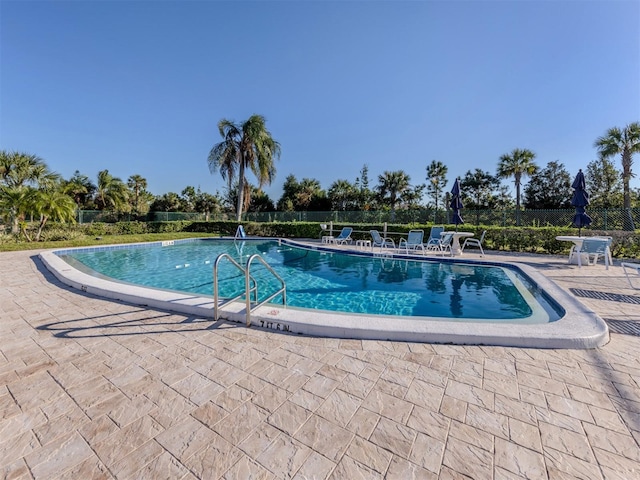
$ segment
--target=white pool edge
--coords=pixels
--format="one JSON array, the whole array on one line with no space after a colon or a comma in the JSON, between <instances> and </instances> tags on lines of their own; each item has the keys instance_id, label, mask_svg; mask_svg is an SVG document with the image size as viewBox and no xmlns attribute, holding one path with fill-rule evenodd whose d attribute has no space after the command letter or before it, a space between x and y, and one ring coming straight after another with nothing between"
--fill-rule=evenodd
<instances>
[{"instance_id":1,"label":"white pool edge","mask_svg":"<svg viewBox=\"0 0 640 480\"><path fill-rule=\"evenodd\" d=\"M507 346L511 347L588 349L603 346L609 341L608 326L599 316L534 268L520 263L490 262L490 264L516 267L532 280L566 311L561 319L551 323L518 325L511 323L468 323L405 317L356 315L282 307L271 305L262 306L251 313L251 325L256 327L276 331L322 337L416 342L467 345ZM159 290L101 279L77 270L62 259L52 250L40 253L40 257L46 267L60 281L69 286L93 295L130 303L213 320L213 298ZM244 302L234 302L221 307L221 319L246 324ZM489 263L472 261L478 264Z\"/></svg>"}]
</instances>

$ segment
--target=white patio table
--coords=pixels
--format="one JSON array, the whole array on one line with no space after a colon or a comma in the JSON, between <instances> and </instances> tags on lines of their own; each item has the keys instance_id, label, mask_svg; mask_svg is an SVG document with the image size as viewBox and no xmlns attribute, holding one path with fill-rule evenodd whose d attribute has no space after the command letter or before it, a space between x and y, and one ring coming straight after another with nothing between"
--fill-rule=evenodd
<instances>
[{"instance_id":1,"label":"white patio table","mask_svg":"<svg viewBox=\"0 0 640 480\"><path fill-rule=\"evenodd\" d=\"M451 252L452 256L461 256L462 252L460 244L460 238L473 237L475 233L469 232L464 232L447 231L440 233L441 237L448 234L452 234L453 235L451 247Z\"/></svg>"}]
</instances>

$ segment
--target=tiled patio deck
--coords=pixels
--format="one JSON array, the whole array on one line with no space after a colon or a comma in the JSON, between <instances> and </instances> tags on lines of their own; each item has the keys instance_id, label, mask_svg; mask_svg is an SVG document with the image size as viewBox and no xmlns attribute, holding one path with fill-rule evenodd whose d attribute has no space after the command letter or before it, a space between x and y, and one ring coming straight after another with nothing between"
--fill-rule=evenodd
<instances>
[{"instance_id":1,"label":"tiled patio deck","mask_svg":"<svg viewBox=\"0 0 640 480\"><path fill-rule=\"evenodd\" d=\"M0 253L0 475L4 478L144 478L265 479L274 478L397 479L640 478L640 336L612 333L610 343L597 350L544 350L328 339L284 335L228 323L211 321L99 299L65 287L43 268L35 252ZM500 259L534 264L565 289L577 289L581 300L605 319L640 325L640 291L630 289L620 266L570 267L564 257L499 255Z\"/></svg>"}]
</instances>

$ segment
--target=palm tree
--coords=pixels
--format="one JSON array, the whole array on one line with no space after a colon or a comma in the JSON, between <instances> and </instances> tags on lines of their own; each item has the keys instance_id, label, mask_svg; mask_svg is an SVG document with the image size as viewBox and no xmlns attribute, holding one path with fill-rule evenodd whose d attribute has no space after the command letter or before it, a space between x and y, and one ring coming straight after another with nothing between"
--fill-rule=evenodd
<instances>
[{"instance_id":1,"label":"palm tree","mask_svg":"<svg viewBox=\"0 0 640 480\"><path fill-rule=\"evenodd\" d=\"M25 218L30 210L32 202L32 195L35 190L31 187L23 187L0 185L0 212L7 212L2 215L7 216L11 225L11 233L16 235L19 231L20 220Z\"/></svg>"},{"instance_id":2,"label":"palm tree","mask_svg":"<svg viewBox=\"0 0 640 480\"><path fill-rule=\"evenodd\" d=\"M594 145L602 158L610 158L621 153L622 166L623 170L622 174L624 195L624 208L629 212L631 207L631 199L629 185L629 181L634 175L632 171L633 160L632 155L640 152L640 122L629 123L623 130L616 127L609 129L604 136L600 137L596 140Z\"/></svg>"},{"instance_id":3,"label":"palm tree","mask_svg":"<svg viewBox=\"0 0 640 480\"><path fill-rule=\"evenodd\" d=\"M75 222L75 217L76 205L73 199L61 190L39 190L33 198L33 211L40 215L40 220L37 232L35 237L35 241L39 241L42 232L48 220L51 219L55 221L70 222Z\"/></svg>"},{"instance_id":4,"label":"palm tree","mask_svg":"<svg viewBox=\"0 0 640 480\"><path fill-rule=\"evenodd\" d=\"M410 190L410 175L401 170L391 172L386 171L378 177L378 184L377 189L381 202L389 206L391 210L391 216L393 220L395 217L395 210L396 206L401 200L403 194Z\"/></svg>"},{"instance_id":5,"label":"palm tree","mask_svg":"<svg viewBox=\"0 0 640 480\"><path fill-rule=\"evenodd\" d=\"M77 170L76 170L71 178L63 184L63 192L72 196L78 207L80 209L85 202L87 198L92 196L96 189L96 187L86 175L82 174Z\"/></svg>"},{"instance_id":6,"label":"palm tree","mask_svg":"<svg viewBox=\"0 0 640 480\"><path fill-rule=\"evenodd\" d=\"M132 189L134 193L133 205L134 209L134 213L138 214L140 209L139 208L139 203L140 195L141 191L145 190L147 186L147 180L140 175L135 174L128 177L127 183L128 187Z\"/></svg>"},{"instance_id":7,"label":"palm tree","mask_svg":"<svg viewBox=\"0 0 640 480\"><path fill-rule=\"evenodd\" d=\"M128 196L127 188L123 181L120 178L112 176L107 170L103 170L98 173L98 178L96 196L96 202L101 209L112 209L120 212L126 205Z\"/></svg>"},{"instance_id":8,"label":"palm tree","mask_svg":"<svg viewBox=\"0 0 640 480\"><path fill-rule=\"evenodd\" d=\"M55 184L59 179L59 175L50 171L44 161L37 156L20 152L9 152L2 150L0 154L0 191L2 209L8 212L10 220L12 233L18 233L20 218L24 217L29 209L32 194L35 187L46 187Z\"/></svg>"},{"instance_id":9,"label":"palm tree","mask_svg":"<svg viewBox=\"0 0 640 480\"><path fill-rule=\"evenodd\" d=\"M357 192L356 187L346 180L341 179L336 181L328 188L328 196L334 210L340 210L345 211L348 207L346 206L353 207L356 200Z\"/></svg>"},{"instance_id":10,"label":"palm tree","mask_svg":"<svg viewBox=\"0 0 640 480\"><path fill-rule=\"evenodd\" d=\"M509 154L505 154L501 156L498 166L498 177L505 178L514 177L514 181L516 188L516 223L520 226L521 188L521 181L523 176L532 175L538 170L538 166L534 163L535 153L527 149L515 149Z\"/></svg>"},{"instance_id":11,"label":"palm tree","mask_svg":"<svg viewBox=\"0 0 640 480\"><path fill-rule=\"evenodd\" d=\"M310 206L318 197L322 197L325 195L318 180L311 178L303 178L299 185L299 188L295 196L294 203L295 209L301 211L308 210Z\"/></svg>"},{"instance_id":12,"label":"palm tree","mask_svg":"<svg viewBox=\"0 0 640 480\"><path fill-rule=\"evenodd\" d=\"M211 149L208 159L209 168L212 173L218 169L223 179L227 180L230 190L237 173L238 179L237 221L240 221L245 203L245 169L250 169L258 179L258 190L271 183L275 176L275 169L274 160L279 158L281 151L279 143L273 139L265 124L266 120L263 116L254 114L243 123L238 125L226 119L222 119L218 124L218 129L223 141L217 144Z\"/></svg>"},{"instance_id":13,"label":"palm tree","mask_svg":"<svg viewBox=\"0 0 640 480\"><path fill-rule=\"evenodd\" d=\"M21 187L29 184L33 185L45 180L51 175L44 161L37 156L20 152L14 152L0 151L0 180L4 185Z\"/></svg>"}]
</instances>

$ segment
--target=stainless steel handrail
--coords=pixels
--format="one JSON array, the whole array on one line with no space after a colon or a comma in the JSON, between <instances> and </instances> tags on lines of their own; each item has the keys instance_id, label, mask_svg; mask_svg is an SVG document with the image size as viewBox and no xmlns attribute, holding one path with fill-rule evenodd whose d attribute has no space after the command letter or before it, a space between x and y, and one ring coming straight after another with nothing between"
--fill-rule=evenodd
<instances>
[{"instance_id":1,"label":"stainless steel handrail","mask_svg":"<svg viewBox=\"0 0 640 480\"><path fill-rule=\"evenodd\" d=\"M256 303L258 299L257 283L254 278L249 276L248 271L244 268L227 253L221 253L216 259L213 266L213 285L214 307L214 317L217 322L219 315L219 304L218 271L218 267L221 260L225 258L229 260L234 266L240 270L245 277L245 291L236 296L228 300L228 302L234 301L246 294L247 301L250 301L250 293L254 293ZM249 282L253 281L253 287L250 288Z\"/></svg>"},{"instance_id":2,"label":"stainless steel handrail","mask_svg":"<svg viewBox=\"0 0 640 480\"><path fill-rule=\"evenodd\" d=\"M260 306L274 298L279 294L282 293L283 301L283 305L286 306L286 283L264 259L258 254L254 254L249 257L246 264L245 287L249 291L250 283L250 267L253 260L257 258L280 282L282 286L282 288L264 300L258 303L257 300L257 283L256 286L256 303L252 309L251 304L250 296L246 295L246 324L248 328L251 322L250 317L252 310Z\"/></svg>"}]
</instances>

